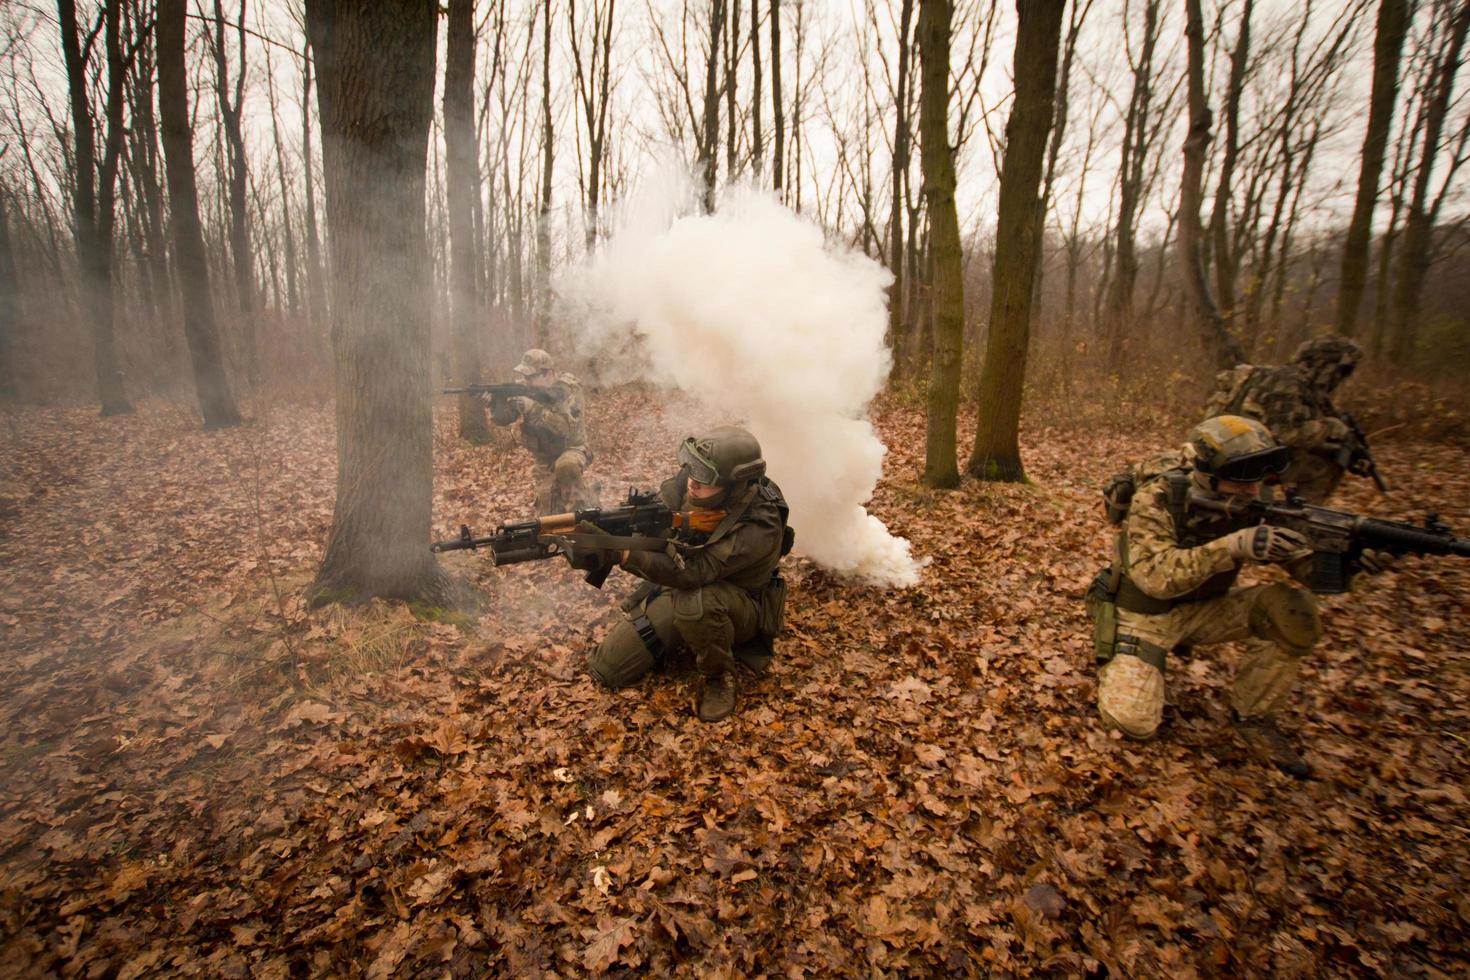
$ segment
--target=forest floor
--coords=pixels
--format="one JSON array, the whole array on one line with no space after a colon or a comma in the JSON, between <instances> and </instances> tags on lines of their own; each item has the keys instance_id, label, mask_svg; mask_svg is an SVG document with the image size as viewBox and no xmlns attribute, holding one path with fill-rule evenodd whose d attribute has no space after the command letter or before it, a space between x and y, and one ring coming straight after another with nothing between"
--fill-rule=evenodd
<instances>
[{"instance_id":1,"label":"forest floor","mask_svg":"<svg viewBox=\"0 0 1470 980\"><path fill-rule=\"evenodd\" d=\"M947 494L918 486L922 414L895 402L876 415L891 457L871 509L929 560L920 586L891 592L849 584L793 559L787 632L771 673L746 681L740 713L717 726L693 718L687 669L612 695L594 686L580 665L630 583L619 571L599 593L558 561L496 570L478 555L445 559L489 596L473 623L388 604L307 613L300 602L330 522L335 462L331 410L276 408L240 429L205 435L183 412L162 407L106 420L86 410L21 410L0 420L0 976L613 975L1465 975L1470 965L1470 563L1421 558L1324 603L1326 633L1283 720L1318 772L1300 783L1252 761L1226 725L1225 684L1238 650L1225 646L1171 665L1171 707L1159 739L1140 745L1108 735L1098 723L1083 589L1109 549L1097 488L1122 463L1179 443L1180 429L1163 421L1029 423L1022 434L1032 486L966 484ZM447 406L436 420L435 532L528 515L532 495L524 452L456 443ZM1356 480L1336 503L1390 517L1420 518L1428 509L1470 534L1470 447L1400 433L1382 439L1381 466L1401 489L1382 498ZM604 434L593 469L608 498L666 475L687 420L683 410L649 411L637 390L593 395L593 424L651 416L643 431Z\"/></svg>"}]
</instances>

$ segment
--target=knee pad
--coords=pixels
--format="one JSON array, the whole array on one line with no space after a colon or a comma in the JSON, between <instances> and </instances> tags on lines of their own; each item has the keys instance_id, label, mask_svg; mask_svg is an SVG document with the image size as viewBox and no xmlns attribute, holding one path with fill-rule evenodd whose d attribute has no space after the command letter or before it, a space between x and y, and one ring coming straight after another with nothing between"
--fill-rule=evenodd
<instances>
[{"instance_id":1,"label":"knee pad","mask_svg":"<svg viewBox=\"0 0 1470 980\"><path fill-rule=\"evenodd\" d=\"M582 469L580 462L569 453L561 456L557 459L553 469L554 479L561 484L567 484L573 482L581 475Z\"/></svg>"},{"instance_id":2,"label":"knee pad","mask_svg":"<svg viewBox=\"0 0 1470 980\"><path fill-rule=\"evenodd\" d=\"M1309 591L1284 583L1274 583L1261 590L1251 610L1249 618L1250 629L1255 636L1274 642L1291 656L1304 656L1323 634L1315 599Z\"/></svg>"},{"instance_id":3,"label":"knee pad","mask_svg":"<svg viewBox=\"0 0 1470 980\"><path fill-rule=\"evenodd\" d=\"M1121 654L1103 666L1099 672L1098 687L1098 708L1105 725L1122 731L1128 737L1141 740L1152 737L1161 723L1165 697L1165 676L1159 668L1135 656Z\"/></svg>"},{"instance_id":4,"label":"knee pad","mask_svg":"<svg viewBox=\"0 0 1470 980\"><path fill-rule=\"evenodd\" d=\"M674 620L676 624L697 622L703 618L705 613L704 589L686 589L674 591L672 595Z\"/></svg>"},{"instance_id":5,"label":"knee pad","mask_svg":"<svg viewBox=\"0 0 1470 980\"><path fill-rule=\"evenodd\" d=\"M604 687L615 689L632 685L655 666L655 658L632 623L625 619L615 625L603 641L587 659L586 668L590 676Z\"/></svg>"}]
</instances>

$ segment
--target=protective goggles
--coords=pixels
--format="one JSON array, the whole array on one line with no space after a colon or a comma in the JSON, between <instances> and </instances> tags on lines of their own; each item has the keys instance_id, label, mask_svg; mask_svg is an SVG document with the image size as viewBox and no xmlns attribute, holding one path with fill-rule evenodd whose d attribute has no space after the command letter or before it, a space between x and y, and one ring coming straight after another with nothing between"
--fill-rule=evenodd
<instances>
[{"instance_id":1,"label":"protective goggles","mask_svg":"<svg viewBox=\"0 0 1470 980\"><path fill-rule=\"evenodd\" d=\"M1236 483L1251 483L1263 481L1284 471L1290 460L1290 452L1287 447L1278 446L1233 458L1219 465L1205 471L1219 478Z\"/></svg>"},{"instance_id":2,"label":"protective goggles","mask_svg":"<svg viewBox=\"0 0 1470 980\"><path fill-rule=\"evenodd\" d=\"M688 469L690 478L702 484L715 485L720 481L720 475L717 466L694 436L690 436L684 441L679 450L677 457L679 462Z\"/></svg>"}]
</instances>

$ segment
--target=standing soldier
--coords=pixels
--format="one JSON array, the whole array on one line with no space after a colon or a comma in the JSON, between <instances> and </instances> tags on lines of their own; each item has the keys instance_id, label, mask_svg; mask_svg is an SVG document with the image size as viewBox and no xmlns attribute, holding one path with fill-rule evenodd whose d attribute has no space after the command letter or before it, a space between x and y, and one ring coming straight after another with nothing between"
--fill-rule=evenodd
<instances>
[{"instance_id":1,"label":"standing soldier","mask_svg":"<svg viewBox=\"0 0 1470 980\"><path fill-rule=\"evenodd\" d=\"M508 426L519 420L521 441L535 460L537 487L535 503L537 515L544 515L599 507L597 497L584 482L583 471L593 458L586 441L581 388L578 379L569 373L556 374L551 356L543 350L533 349L526 352L514 371L526 385L549 390L552 396L549 403L523 396L509 397L490 395L491 417L497 425Z\"/></svg>"},{"instance_id":2,"label":"standing soldier","mask_svg":"<svg viewBox=\"0 0 1470 980\"><path fill-rule=\"evenodd\" d=\"M773 655L771 641L783 627L786 586L778 571L779 560L790 550L795 535L787 525L788 508L777 485L765 476L766 465L756 438L743 428L725 426L685 440L678 452L679 472L660 486L660 497L671 510L690 509L702 531L679 532L667 552L625 551L605 556L645 582L622 604L626 614L588 659L588 670L597 681L612 689L632 684L661 663L669 651L684 649L693 653L701 679L694 706L699 719L712 723L728 717L736 708L735 660L762 672Z\"/></svg>"},{"instance_id":3,"label":"standing soldier","mask_svg":"<svg viewBox=\"0 0 1470 980\"><path fill-rule=\"evenodd\" d=\"M1104 723L1132 738L1149 739L1160 726L1165 699L1165 667L1168 654L1177 648L1239 640L1247 651L1230 691L1233 727L1253 754L1295 777L1307 778L1312 771L1276 725L1275 716L1294 686L1300 663L1322 634L1313 594L1286 581L1234 588L1244 562L1285 565L1295 579L1309 574L1311 552L1305 538L1292 530L1257 524L1258 518L1221 515L1190 503L1199 497L1255 499L1266 479L1287 469L1289 453L1260 422L1235 415L1208 419L1191 431L1182 462L1142 481L1130 495L1115 495L1121 477L1110 484L1110 515L1118 519L1126 506L1114 566L1099 576L1089 593L1099 660L1098 705ZM1373 573L1389 565L1389 556L1366 550L1358 560L1362 569Z\"/></svg>"},{"instance_id":4,"label":"standing soldier","mask_svg":"<svg viewBox=\"0 0 1470 980\"><path fill-rule=\"evenodd\" d=\"M1295 485L1299 496L1307 502L1321 504L1334 492L1347 469L1369 476L1369 470L1354 463L1366 450L1359 435L1332 403L1331 394L1353 372L1361 357L1361 348L1353 340L1337 335L1326 335L1306 341L1298 347L1290 364L1275 367L1243 365L1217 375L1216 391L1206 406L1206 416L1243 415L1263 423L1291 452L1291 462L1281 476L1283 483Z\"/></svg>"}]
</instances>

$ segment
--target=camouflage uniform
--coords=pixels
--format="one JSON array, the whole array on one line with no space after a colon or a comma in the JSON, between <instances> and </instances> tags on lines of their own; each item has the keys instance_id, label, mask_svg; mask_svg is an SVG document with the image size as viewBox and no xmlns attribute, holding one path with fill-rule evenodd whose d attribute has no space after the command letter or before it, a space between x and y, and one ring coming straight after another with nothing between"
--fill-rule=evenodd
<instances>
[{"instance_id":1,"label":"camouflage uniform","mask_svg":"<svg viewBox=\"0 0 1470 980\"><path fill-rule=\"evenodd\" d=\"M1160 724L1165 698L1165 653L1179 647L1240 640L1247 654L1236 674L1229 700L1241 719L1269 716L1280 707L1294 684L1300 661L1322 634L1314 599L1309 592L1285 583L1232 588L1243 564L1232 556L1224 537L1255 522L1189 510L1177 481L1190 479L1188 471L1173 471L1142 484L1133 497L1119 547L1123 576L1117 598L1117 646L1115 655L1100 668L1098 705L1105 722L1136 738L1149 738ZM1291 567L1294 574L1306 572L1300 563Z\"/></svg>"},{"instance_id":2,"label":"camouflage uniform","mask_svg":"<svg viewBox=\"0 0 1470 980\"><path fill-rule=\"evenodd\" d=\"M581 387L577 377L563 372L548 389L556 398L555 404L547 405L530 398L494 399L491 403L491 418L497 425L508 426L519 420L521 443L533 455L537 489L535 505L536 513L543 516L599 506L598 497L584 481L583 472L593 457L586 444ZM543 352L531 351L516 371L525 375L524 367L534 354L541 354L549 369L550 357Z\"/></svg>"},{"instance_id":3,"label":"camouflage uniform","mask_svg":"<svg viewBox=\"0 0 1470 980\"><path fill-rule=\"evenodd\" d=\"M1235 414L1253 418L1265 424L1280 442L1292 449L1292 462L1281 476L1282 482L1295 485L1300 496L1307 502L1321 504L1335 491L1345 473L1337 452L1352 434L1330 399L1333 391L1351 373L1361 356L1361 348L1349 339L1330 334L1307 341L1297 349L1290 364L1275 367L1242 365L1216 375L1216 391L1206 406L1206 417Z\"/></svg>"},{"instance_id":4,"label":"camouflage uniform","mask_svg":"<svg viewBox=\"0 0 1470 980\"><path fill-rule=\"evenodd\" d=\"M733 670L735 658L762 670L771 658L770 640L781 630L786 586L777 573L786 534L786 505L776 484L764 477L741 488L724 505L726 513L712 532L680 532L677 540L688 547L667 553L632 551L621 567L646 581L624 604L625 615L588 659L588 670L600 683L613 688L631 685L655 667L669 650L686 649L694 654L700 674L708 678ZM686 509L687 474L683 471L661 485L660 498L674 511Z\"/></svg>"}]
</instances>

